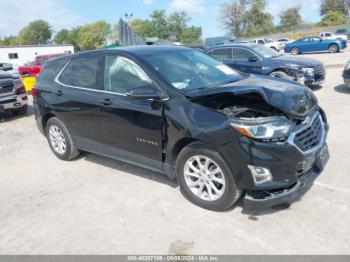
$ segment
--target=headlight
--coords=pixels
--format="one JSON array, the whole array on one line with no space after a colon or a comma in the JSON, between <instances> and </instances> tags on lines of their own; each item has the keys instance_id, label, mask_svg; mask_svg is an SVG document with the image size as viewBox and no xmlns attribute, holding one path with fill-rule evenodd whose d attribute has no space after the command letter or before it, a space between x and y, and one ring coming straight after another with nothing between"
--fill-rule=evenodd
<instances>
[{"instance_id":1,"label":"headlight","mask_svg":"<svg viewBox=\"0 0 350 262\"><path fill-rule=\"evenodd\" d=\"M284 117L277 117L272 118L268 118L263 121L259 121L262 123L257 123L257 120L254 121L250 120L239 122L231 122L231 126L236 130L245 136L258 139L273 139L284 138L288 136L292 127L293 127L293 122Z\"/></svg>"},{"instance_id":2,"label":"headlight","mask_svg":"<svg viewBox=\"0 0 350 262\"><path fill-rule=\"evenodd\" d=\"M304 74L304 75L313 76L314 74L314 69L312 68L302 68L302 70Z\"/></svg>"}]
</instances>

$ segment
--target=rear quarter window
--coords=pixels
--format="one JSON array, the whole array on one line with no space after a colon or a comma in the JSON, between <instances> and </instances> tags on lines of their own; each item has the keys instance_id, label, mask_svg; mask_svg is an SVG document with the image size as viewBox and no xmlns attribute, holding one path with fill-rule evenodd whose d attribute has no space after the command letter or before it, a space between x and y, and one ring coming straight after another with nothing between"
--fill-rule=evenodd
<instances>
[{"instance_id":1,"label":"rear quarter window","mask_svg":"<svg viewBox=\"0 0 350 262\"><path fill-rule=\"evenodd\" d=\"M80 87L90 89L103 89L103 73L102 66L103 56L88 56L90 57L72 58L71 60L62 73L59 78L59 81L63 84L70 86L76 87Z\"/></svg>"},{"instance_id":2,"label":"rear quarter window","mask_svg":"<svg viewBox=\"0 0 350 262\"><path fill-rule=\"evenodd\" d=\"M53 82L59 73L66 64L68 62L68 58L64 58L66 59L60 59L46 62L42 68L37 80L39 82Z\"/></svg>"}]
</instances>

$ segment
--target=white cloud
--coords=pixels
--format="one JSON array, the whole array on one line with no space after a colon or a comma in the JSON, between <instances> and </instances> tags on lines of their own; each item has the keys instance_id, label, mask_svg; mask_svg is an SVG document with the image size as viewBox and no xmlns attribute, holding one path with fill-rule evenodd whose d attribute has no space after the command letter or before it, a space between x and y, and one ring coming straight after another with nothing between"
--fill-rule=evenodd
<instances>
[{"instance_id":1,"label":"white cloud","mask_svg":"<svg viewBox=\"0 0 350 262\"><path fill-rule=\"evenodd\" d=\"M144 4L149 5L150 5L154 4L155 0L142 0Z\"/></svg>"},{"instance_id":2,"label":"white cloud","mask_svg":"<svg viewBox=\"0 0 350 262\"><path fill-rule=\"evenodd\" d=\"M30 0L1 0L0 29L0 36L16 35L20 30L30 22L34 20L41 19L48 21L52 25L54 30L58 30L63 28L67 28L69 29L75 26L86 22L81 16L69 10L63 6L62 1L56 0L47 0L38 2Z\"/></svg>"},{"instance_id":3,"label":"white cloud","mask_svg":"<svg viewBox=\"0 0 350 262\"><path fill-rule=\"evenodd\" d=\"M170 10L183 11L185 11L189 13L204 13L206 10L206 0L172 0L170 3Z\"/></svg>"}]
</instances>

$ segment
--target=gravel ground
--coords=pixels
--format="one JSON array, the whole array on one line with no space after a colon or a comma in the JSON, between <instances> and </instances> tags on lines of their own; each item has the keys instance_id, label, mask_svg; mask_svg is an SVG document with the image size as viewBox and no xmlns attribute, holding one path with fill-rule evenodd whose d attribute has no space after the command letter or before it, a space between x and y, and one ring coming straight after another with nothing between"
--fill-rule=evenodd
<instances>
[{"instance_id":1,"label":"gravel ground","mask_svg":"<svg viewBox=\"0 0 350 262\"><path fill-rule=\"evenodd\" d=\"M331 129L328 139L331 155L330 162L311 190L298 202L287 209L267 210L259 214L249 215L242 213L242 204L227 212L219 213L207 211L194 206L182 197L177 184L158 174L105 158L90 154L86 154L72 162L60 162L51 152L44 137L37 130L32 113L22 117L4 116L0 126L0 206L0 254L204 254L350 254L350 181L349 177L350 163L350 127L347 114L350 110L350 90L342 85L341 73L344 65L350 57L349 51L335 55L327 54L307 55L323 60L327 66L327 78L323 88L314 90L330 121Z\"/></svg>"}]
</instances>

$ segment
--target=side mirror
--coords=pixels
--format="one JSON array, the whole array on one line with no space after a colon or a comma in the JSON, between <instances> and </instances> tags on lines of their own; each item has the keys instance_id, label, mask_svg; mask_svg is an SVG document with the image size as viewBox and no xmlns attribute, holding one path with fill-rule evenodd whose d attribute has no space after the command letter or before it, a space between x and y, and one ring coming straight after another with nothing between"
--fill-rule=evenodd
<instances>
[{"instance_id":1,"label":"side mirror","mask_svg":"<svg viewBox=\"0 0 350 262\"><path fill-rule=\"evenodd\" d=\"M165 99L163 95L162 95L160 91L156 90L153 86L147 86L142 86L128 90L127 95L128 98L133 99L149 100L153 100L157 101Z\"/></svg>"},{"instance_id":2,"label":"side mirror","mask_svg":"<svg viewBox=\"0 0 350 262\"><path fill-rule=\"evenodd\" d=\"M13 70L13 68L12 64L8 64L6 63L2 65L1 68L3 71L8 71Z\"/></svg>"},{"instance_id":3,"label":"side mirror","mask_svg":"<svg viewBox=\"0 0 350 262\"><path fill-rule=\"evenodd\" d=\"M259 58L255 56L251 56L253 57L249 57L248 60L250 62L255 62L259 61Z\"/></svg>"}]
</instances>

